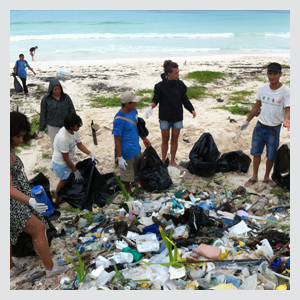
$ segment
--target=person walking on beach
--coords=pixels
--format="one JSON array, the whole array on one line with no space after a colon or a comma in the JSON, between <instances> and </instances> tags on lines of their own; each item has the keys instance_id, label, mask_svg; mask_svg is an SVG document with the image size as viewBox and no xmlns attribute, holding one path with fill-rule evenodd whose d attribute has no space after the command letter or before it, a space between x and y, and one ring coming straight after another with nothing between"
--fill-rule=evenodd
<instances>
[{"instance_id":1,"label":"person walking on beach","mask_svg":"<svg viewBox=\"0 0 300 300\"><path fill-rule=\"evenodd\" d=\"M14 73L19 77L22 82L24 92L27 97L28 95L28 89L26 84L27 74L26 68L28 68L30 70L36 75L36 74L25 59L23 54L20 54L19 56L19 60L16 61L14 68Z\"/></svg>"},{"instance_id":2,"label":"person walking on beach","mask_svg":"<svg viewBox=\"0 0 300 300\"><path fill-rule=\"evenodd\" d=\"M36 61L34 60L35 50L39 47L37 46L33 47L32 46L29 50L30 52L31 57L32 55L32 61Z\"/></svg>"},{"instance_id":3,"label":"person walking on beach","mask_svg":"<svg viewBox=\"0 0 300 300\"><path fill-rule=\"evenodd\" d=\"M44 217L42 213L48 209L48 206L43 203L37 203L32 194L28 179L25 173L23 164L21 160L15 153L15 148L21 143L29 144L31 136L31 129L30 124L26 116L22 113L14 111L10 113L10 281L25 270L12 260L12 246L16 245L22 232L28 233L32 238L32 243L36 252L40 257L46 269L46 276L49 277L66 272L70 268L67 266L59 266L52 260L49 246L46 234L46 230L50 228L48 222Z\"/></svg>"},{"instance_id":4,"label":"person walking on beach","mask_svg":"<svg viewBox=\"0 0 300 300\"><path fill-rule=\"evenodd\" d=\"M113 129L115 144L115 148L120 169L121 180L123 181L127 192L132 195L132 191L130 185L131 182L133 182L138 171L138 165L141 154L141 147L139 144L139 135L137 126L138 120L138 113L136 107L137 102L141 100L142 96L137 96L133 93L129 91L125 91L120 98L122 107L115 116L113 123ZM152 145L146 137L141 137L146 147Z\"/></svg>"},{"instance_id":5,"label":"person walking on beach","mask_svg":"<svg viewBox=\"0 0 300 300\"><path fill-rule=\"evenodd\" d=\"M179 167L175 161L180 131L183 127L183 110L182 105L192 114L194 119L196 115L195 109L189 100L186 94L187 88L183 82L179 78L179 71L178 64L170 60L165 60L163 66L165 72L161 75L162 81L156 84L154 88L154 96L150 105L146 112L146 118L152 115L153 109L159 104L159 119L162 138L161 150L162 154L162 161L165 162L167 154L170 135L170 128L172 128L171 137L171 159L170 164L178 169Z\"/></svg>"},{"instance_id":6,"label":"person walking on beach","mask_svg":"<svg viewBox=\"0 0 300 300\"><path fill-rule=\"evenodd\" d=\"M261 156L266 145L267 155L266 169L263 182L270 185L271 187L275 187L277 185L270 179L269 175L274 163L280 140L280 133L282 122L289 132L290 126L290 88L279 82L282 75L282 66L278 63L269 63L267 70L267 75L269 82L261 87L258 91L256 95L257 100L245 122L240 126L241 130L245 130L254 116L256 116L261 107L261 111L258 117L258 121L254 129L252 136L252 146L250 154L254 156L253 161L253 175L245 184L246 187L252 185L258 181L258 171L261 160Z\"/></svg>"},{"instance_id":7,"label":"person walking on beach","mask_svg":"<svg viewBox=\"0 0 300 300\"><path fill-rule=\"evenodd\" d=\"M65 117L70 113L75 113L75 109L72 101L68 94L64 93L63 89L60 82L56 79L52 79L49 83L48 92L42 99L40 107L40 113L39 130L43 138L45 135L45 130L46 126L50 137L52 150L55 136L59 130L63 127Z\"/></svg>"},{"instance_id":8,"label":"person walking on beach","mask_svg":"<svg viewBox=\"0 0 300 300\"><path fill-rule=\"evenodd\" d=\"M55 201L54 201L57 205L61 203L61 199L57 193L63 185L68 177L73 172L75 176L75 181L79 181L83 179L80 172L73 163L73 159L75 155L75 145L81 151L86 154L90 156L92 160L99 164L101 163L98 158L90 151L84 146L80 138L79 129L82 125L82 121L80 117L75 113L70 113L65 117L64 122L64 127L62 127L56 135L54 141L54 151L52 159L52 168L55 174L60 180L57 186L56 190Z\"/></svg>"}]
</instances>

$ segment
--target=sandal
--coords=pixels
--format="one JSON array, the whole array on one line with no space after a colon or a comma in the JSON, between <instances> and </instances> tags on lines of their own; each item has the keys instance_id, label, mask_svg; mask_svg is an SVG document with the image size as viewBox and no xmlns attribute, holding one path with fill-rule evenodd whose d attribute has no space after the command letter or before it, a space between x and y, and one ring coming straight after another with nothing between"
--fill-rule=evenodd
<instances>
[{"instance_id":1,"label":"sandal","mask_svg":"<svg viewBox=\"0 0 300 300\"><path fill-rule=\"evenodd\" d=\"M271 180L266 180L262 182L268 184L272 187L276 187L277 186L276 183Z\"/></svg>"},{"instance_id":2,"label":"sandal","mask_svg":"<svg viewBox=\"0 0 300 300\"><path fill-rule=\"evenodd\" d=\"M252 185L256 183L257 181L258 180L253 180L249 179L245 184L246 187L247 185L247 187Z\"/></svg>"}]
</instances>

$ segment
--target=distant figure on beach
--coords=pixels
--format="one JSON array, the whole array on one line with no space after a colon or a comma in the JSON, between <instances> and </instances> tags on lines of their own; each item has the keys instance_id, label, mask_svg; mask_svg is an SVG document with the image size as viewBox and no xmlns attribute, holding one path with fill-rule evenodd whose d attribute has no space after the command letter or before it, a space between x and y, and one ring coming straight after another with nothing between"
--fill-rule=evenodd
<instances>
[{"instance_id":1,"label":"distant figure on beach","mask_svg":"<svg viewBox=\"0 0 300 300\"><path fill-rule=\"evenodd\" d=\"M266 169L263 182L274 188L277 184L270 179L269 175L274 163L280 140L280 131L282 123L289 131L290 127L290 88L279 82L282 75L282 66L278 63L270 63L267 69L267 75L269 82L261 87L256 94L257 101L246 120L240 127L243 130L245 130L254 116L256 116L261 107L261 111L258 117L258 121L254 129L252 136L252 146L250 154L254 156L253 163L253 175L245 184L246 187L252 185L258 181L258 171L261 160L261 156L266 145L267 155Z\"/></svg>"},{"instance_id":2,"label":"distant figure on beach","mask_svg":"<svg viewBox=\"0 0 300 300\"><path fill-rule=\"evenodd\" d=\"M34 60L35 50L39 47L37 46L33 47L32 47L29 49L31 57L32 57L32 61L36 61Z\"/></svg>"},{"instance_id":3,"label":"distant figure on beach","mask_svg":"<svg viewBox=\"0 0 300 300\"><path fill-rule=\"evenodd\" d=\"M61 203L61 199L57 193L63 185L66 180L73 171L75 177L75 181L84 180L79 170L77 170L76 166L73 161L75 153L75 145L81 151L86 154L90 156L97 164L101 164L100 163L99 159L90 151L84 146L80 138L79 129L82 125L82 121L80 117L75 113L70 113L65 117L64 122L64 127L62 127L56 135L54 141L54 150L52 160L52 168L55 174L60 180L57 186L56 190L55 201L54 201L57 205Z\"/></svg>"},{"instance_id":4,"label":"distant figure on beach","mask_svg":"<svg viewBox=\"0 0 300 300\"><path fill-rule=\"evenodd\" d=\"M27 74L26 68L28 68L30 70L36 75L36 74L25 59L23 54L20 54L19 56L19 60L16 61L14 68L14 73L19 77L22 82L23 87L25 95L28 96L28 89L26 84Z\"/></svg>"},{"instance_id":5,"label":"distant figure on beach","mask_svg":"<svg viewBox=\"0 0 300 300\"><path fill-rule=\"evenodd\" d=\"M53 148L54 139L57 132L63 127L65 117L70 113L75 113L75 109L72 101L68 94L64 93L63 89L60 82L56 79L52 79L49 83L48 92L42 99L40 107L40 113L39 130L43 138L45 135L45 131L46 125L51 142L51 147Z\"/></svg>"},{"instance_id":6,"label":"distant figure on beach","mask_svg":"<svg viewBox=\"0 0 300 300\"><path fill-rule=\"evenodd\" d=\"M138 171L138 166L141 153L141 148L139 144L139 134L137 125L138 121L138 113L136 107L136 103L140 101L142 97L141 96L137 96L133 93L129 91L125 91L120 98L122 107L115 116L113 124L113 129L115 144L115 148L118 159L118 162L120 170L121 179L124 183L127 192L132 195L132 191L130 185L130 183L135 181L135 177ZM141 137L146 148L151 145L150 141L145 137Z\"/></svg>"},{"instance_id":7,"label":"distant figure on beach","mask_svg":"<svg viewBox=\"0 0 300 300\"><path fill-rule=\"evenodd\" d=\"M49 207L43 203L37 203L31 192L27 177L24 170L24 166L21 160L15 153L15 148L21 143L29 144L31 136L31 129L30 124L26 116L22 113L14 111L10 113L10 281L25 270L12 260L12 245L16 245L22 232L29 234L32 238L32 243L36 252L40 257L46 269L46 276L49 277L66 272L70 268L65 266L59 266L52 260L49 246L46 234L46 230L50 228L48 221L44 218L43 214Z\"/></svg>"},{"instance_id":8,"label":"distant figure on beach","mask_svg":"<svg viewBox=\"0 0 300 300\"><path fill-rule=\"evenodd\" d=\"M163 66L165 72L161 75L162 81L156 84L154 88L154 96L151 104L147 110L146 115L146 119L152 114L152 110L159 104L159 119L162 138L161 150L162 154L162 161L165 162L167 154L170 135L170 128L172 128L171 137L171 159L170 164L178 169L179 167L175 161L176 154L178 146L178 139L180 131L183 127L183 110L182 105L192 114L194 119L196 115L195 109L189 100L186 94L187 88L183 82L179 78L179 71L178 64L170 60L165 60Z\"/></svg>"}]
</instances>

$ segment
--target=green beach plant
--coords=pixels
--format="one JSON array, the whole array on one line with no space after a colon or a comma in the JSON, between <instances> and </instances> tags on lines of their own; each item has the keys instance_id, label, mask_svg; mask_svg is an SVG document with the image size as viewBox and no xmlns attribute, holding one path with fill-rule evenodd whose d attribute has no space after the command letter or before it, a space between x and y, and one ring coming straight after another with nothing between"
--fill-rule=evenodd
<instances>
[{"instance_id":1,"label":"green beach plant","mask_svg":"<svg viewBox=\"0 0 300 300\"><path fill-rule=\"evenodd\" d=\"M127 200L128 200L132 197L130 195L126 190L124 186L119 179L115 172L113 172L113 174L121 189L123 193Z\"/></svg>"},{"instance_id":2,"label":"green beach plant","mask_svg":"<svg viewBox=\"0 0 300 300\"><path fill-rule=\"evenodd\" d=\"M83 282L85 278L88 274L90 272L90 268L87 272L85 272L84 267L84 262L82 260L79 252L77 248L76 250L75 248L79 263L79 268L74 261L69 258L65 257L63 258L66 260L71 263L74 267L77 273L79 282Z\"/></svg>"},{"instance_id":3,"label":"green beach plant","mask_svg":"<svg viewBox=\"0 0 300 300\"><path fill-rule=\"evenodd\" d=\"M210 109L221 109L229 111L233 114L241 115L245 116L246 115L248 116L250 113L251 108L250 110L248 107L234 106L221 106L217 107L213 107ZM249 111L250 112L245 112L245 111Z\"/></svg>"},{"instance_id":4,"label":"green beach plant","mask_svg":"<svg viewBox=\"0 0 300 300\"><path fill-rule=\"evenodd\" d=\"M224 174L218 177L213 178L208 181L207 182L203 180L199 180L199 181L198 183L201 189L204 189L209 186L210 183L214 180L218 179L227 175L228 174ZM201 187L200 182L204 182L206 184L202 186Z\"/></svg>"},{"instance_id":5,"label":"green beach plant","mask_svg":"<svg viewBox=\"0 0 300 300\"><path fill-rule=\"evenodd\" d=\"M191 72L184 76L185 79L194 79L198 82L204 84L216 81L218 79L222 79L226 77L227 75L227 74L222 72L206 71L193 71L195 72Z\"/></svg>"}]
</instances>

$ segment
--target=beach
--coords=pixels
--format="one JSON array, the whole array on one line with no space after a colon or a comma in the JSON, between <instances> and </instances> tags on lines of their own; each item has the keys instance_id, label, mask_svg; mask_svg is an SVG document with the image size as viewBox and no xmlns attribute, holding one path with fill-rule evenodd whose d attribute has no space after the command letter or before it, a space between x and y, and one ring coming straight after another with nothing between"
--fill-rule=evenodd
<instances>
[{"instance_id":1,"label":"beach","mask_svg":"<svg viewBox=\"0 0 300 300\"><path fill-rule=\"evenodd\" d=\"M119 97L123 91L129 90L135 93L142 90L153 90L155 84L161 80L163 58L159 61L149 59L145 60L124 60L59 62L39 62L37 57L35 62L30 62L30 66L36 71L36 76L28 70L28 80L29 96L14 93L13 76L9 77L11 90L10 107L12 111L18 106L19 111L26 114L30 121L33 115L39 114L41 100L48 88L49 83L42 78L55 77L57 70L66 70L70 72L72 79L60 80L64 91L71 97L78 115L82 118L83 124L79 131L83 144L100 159L100 166L96 166L102 175L117 170L114 163L114 138L112 132L114 116L122 106L96 108L91 106L92 102L88 100L94 97ZM264 56L257 54L249 56L213 56L179 59L171 58L179 64L180 79L190 72L201 71L226 72L227 77L203 85L206 89L208 95L200 99L190 99L197 114L196 119L184 108L183 128L180 132L176 163L189 162L189 154L194 145L203 133L210 133L222 155L227 152L241 150L252 159L250 152L252 135L257 119L253 119L246 130L242 131L239 141L235 144L233 140L241 124L246 120L246 116L234 114L224 109L212 109L225 105L234 92L241 91L253 92L247 98L249 102L254 104L256 100L255 96L260 86L267 83L266 69L260 68L271 62L278 62L289 67L290 63L289 55L270 54ZM32 140L30 148L21 148L19 155L23 161L28 179L32 179L41 169L50 181L50 189L55 189L58 182L57 178L51 168L52 149L50 143L50 139L47 134L45 138L39 138ZM161 135L159 124L157 107L153 111L153 115L148 119L144 118L148 106L138 110L139 116L145 120L149 134L148 138L157 153L161 157ZM252 163L247 174L232 172L222 179L225 183L235 186L243 185L252 175ZM195 190L200 179L206 181L210 179L192 175L181 166L181 170L187 171L183 183L193 183L190 188ZM280 145L287 144L290 148L290 132L285 128L281 128ZM280 81L289 86L290 78L290 69L285 67ZM92 121L100 127L96 132L98 145L94 145L91 127ZM259 172L259 181L263 180L266 158L264 151ZM79 161L89 157L77 149L74 161ZM188 79L182 79L188 88L195 85L195 81ZM267 192L267 186L259 183L249 187L249 191L259 186ZM140 139L140 144L143 152L146 148ZM218 102L216 98L222 98L224 102ZM170 147L167 155L170 159ZM186 143L183 139L191 141Z\"/></svg>"}]
</instances>

